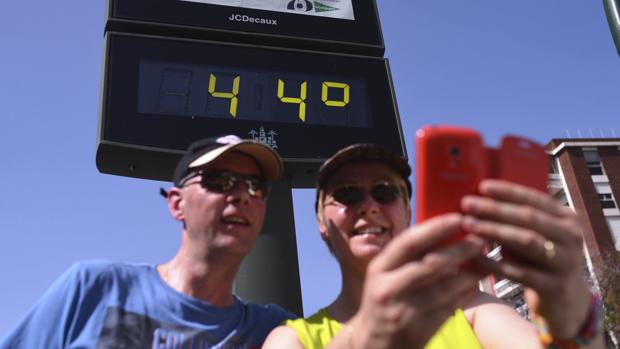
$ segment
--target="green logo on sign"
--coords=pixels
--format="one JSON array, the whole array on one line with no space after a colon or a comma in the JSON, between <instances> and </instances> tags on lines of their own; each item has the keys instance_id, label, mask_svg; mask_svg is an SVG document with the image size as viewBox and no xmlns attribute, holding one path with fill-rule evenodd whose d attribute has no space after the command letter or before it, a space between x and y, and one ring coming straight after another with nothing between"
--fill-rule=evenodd
<instances>
[{"instance_id":1,"label":"green logo on sign","mask_svg":"<svg viewBox=\"0 0 620 349\"><path fill-rule=\"evenodd\" d=\"M317 13L320 12L325 12L338 10L338 8L332 7L328 5L323 4L319 2L315 1L314 4L315 10Z\"/></svg>"}]
</instances>

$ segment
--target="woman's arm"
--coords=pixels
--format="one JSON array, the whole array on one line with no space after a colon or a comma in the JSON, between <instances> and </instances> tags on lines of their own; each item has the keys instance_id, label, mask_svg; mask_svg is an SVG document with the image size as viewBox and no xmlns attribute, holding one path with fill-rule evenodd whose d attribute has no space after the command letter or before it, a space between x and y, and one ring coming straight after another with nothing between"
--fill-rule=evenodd
<instances>
[{"instance_id":1,"label":"woman's arm","mask_svg":"<svg viewBox=\"0 0 620 349\"><path fill-rule=\"evenodd\" d=\"M481 292L464 310L465 314L473 329L475 334L483 348L513 349L536 348L543 348L533 325L520 316L510 305L491 295Z\"/></svg>"}]
</instances>

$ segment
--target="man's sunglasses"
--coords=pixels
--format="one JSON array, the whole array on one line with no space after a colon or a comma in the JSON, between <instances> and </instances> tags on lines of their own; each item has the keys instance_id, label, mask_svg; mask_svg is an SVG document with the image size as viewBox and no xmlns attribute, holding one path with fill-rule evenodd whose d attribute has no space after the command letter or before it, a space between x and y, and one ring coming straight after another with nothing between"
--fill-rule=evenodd
<instances>
[{"instance_id":1,"label":"man's sunglasses","mask_svg":"<svg viewBox=\"0 0 620 349\"><path fill-rule=\"evenodd\" d=\"M189 180L198 176L201 176L200 182L194 182L199 184L208 191L219 193L227 193L233 189L237 182L244 182L247 186L248 194L252 197L263 199L267 198L268 190L267 182L263 179L256 176L246 175L225 171L197 171L180 182L180 187L186 186L188 180Z\"/></svg>"},{"instance_id":2,"label":"man's sunglasses","mask_svg":"<svg viewBox=\"0 0 620 349\"><path fill-rule=\"evenodd\" d=\"M352 206L361 202L364 198L366 194L366 190L357 185L345 185L336 189L327 197L333 199L331 200L347 206ZM386 182L376 184L371 187L369 192L372 198L379 204L391 204L403 194L400 186Z\"/></svg>"}]
</instances>

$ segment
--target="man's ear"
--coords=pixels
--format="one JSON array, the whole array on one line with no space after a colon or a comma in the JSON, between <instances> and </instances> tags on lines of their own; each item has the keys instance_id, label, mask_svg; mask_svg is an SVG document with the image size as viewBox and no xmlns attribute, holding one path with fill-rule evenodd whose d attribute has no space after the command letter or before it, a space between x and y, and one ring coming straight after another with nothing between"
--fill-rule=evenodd
<instances>
[{"instance_id":1,"label":"man's ear","mask_svg":"<svg viewBox=\"0 0 620 349\"><path fill-rule=\"evenodd\" d=\"M167 200L168 207L171 214L173 218L179 221L184 221L184 211L183 209L184 203L181 191L179 188L173 187L168 191Z\"/></svg>"}]
</instances>

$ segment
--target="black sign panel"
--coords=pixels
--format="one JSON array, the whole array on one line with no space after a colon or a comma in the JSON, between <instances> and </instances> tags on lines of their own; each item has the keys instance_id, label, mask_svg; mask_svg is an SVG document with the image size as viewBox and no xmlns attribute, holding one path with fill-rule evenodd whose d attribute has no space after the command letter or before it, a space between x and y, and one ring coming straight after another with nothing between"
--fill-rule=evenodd
<instances>
[{"instance_id":1,"label":"black sign panel","mask_svg":"<svg viewBox=\"0 0 620 349\"><path fill-rule=\"evenodd\" d=\"M108 0L108 18L106 26L107 31L179 37L186 38L255 44L293 48L383 56L384 47L375 0L352 0L354 19L333 18L299 13L283 12L209 4L192 1L170 0ZM316 7L320 2L312 0L308 2Z\"/></svg>"},{"instance_id":2,"label":"black sign panel","mask_svg":"<svg viewBox=\"0 0 620 349\"><path fill-rule=\"evenodd\" d=\"M101 172L144 178L170 179L174 165L182 152L194 140L212 135L235 134L243 138L254 138L274 147L285 160L286 170L294 179L311 184L316 167L337 150L352 143L367 142L382 144L405 157L402 138L387 62L382 58L316 53L223 43L182 40L108 33L106 37L106 61L97 163Z\"/></svg>"}]
</instances>

